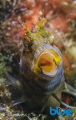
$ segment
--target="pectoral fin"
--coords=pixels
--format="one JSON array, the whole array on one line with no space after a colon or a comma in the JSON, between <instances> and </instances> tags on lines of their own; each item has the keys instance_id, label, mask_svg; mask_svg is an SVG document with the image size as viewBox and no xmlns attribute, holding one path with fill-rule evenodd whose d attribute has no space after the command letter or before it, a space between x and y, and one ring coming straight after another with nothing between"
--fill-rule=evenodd
<instances>
[{"instance_id":1,"label":"pectoral fin","mask_svg":"<svg viewBox=\"0 0 76 120\"><path fill-rule=\"evenodd\" d=\"M13 87L18 87L16 86L20 85L19 79L18 81L14 76L12 76L5 68L4 70L5 74L8 80L11 84Z\"/></svg>"},{"instance_id":2,"label":"pectoral fin","mask_svg":"<svg viewBox=\"0 0 76 120\"><path fill-rule=\"evenodd\" d=\"M76 96L76 89L75 89L71 86L65 82L65 89L62 91L68 93L74 96L75 98Z\"/></svg>"},{"instance_id":3,"label":"pectoral fin","mask_svg":"<svg viewBox=\"0 0 76 120\"><path fill-rule=\"evenodd\" d=\"M22 103L25 102L29 101L29 97L28 99L24 93L22 86L19 80L13 76L5 69L4 71L6 75L8 80L11 84L10 83L11 87L10 89L9 87L9 91L13 94L11 94L13 102L12 100L12 103L14 106Z\"/></svg>"},{"instance_id":4,"label":"pectoral fin","mask_svg":"<svg viewBox=\"0 0 76 120\"><path fill-rule=\"evenodd\" d=\"M61 104L68 108L75 109L76 109L76 107L70 106L63 102L54 94L51 95L54 97L59 103L60 101L60 105Z\"/></svg>"},{"instance_id":5,"label":"pectoral fin","mask_svg":"<svg viewBox=\"0 0 76 120\"><path fill-rule=\"evenodd\" d=\"M23 97L19 98L21 97L17 98L16 100L12 101L13 106L26 102L26 101Z\"/></svg>"}]
</instances>

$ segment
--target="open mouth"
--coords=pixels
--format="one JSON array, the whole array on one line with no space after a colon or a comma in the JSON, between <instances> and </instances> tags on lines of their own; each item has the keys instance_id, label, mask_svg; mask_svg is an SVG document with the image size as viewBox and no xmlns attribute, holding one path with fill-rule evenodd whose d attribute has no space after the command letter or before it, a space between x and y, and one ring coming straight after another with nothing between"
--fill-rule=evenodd
<instances>
[{"instance_id":1,"label":"open mouth","mask_svg":"<svg viewBox=\"0 0 76 120\"><path fill-rule=\"evenodd\" d=\"M58 70L58 66L60 65L61 61L61 57L58 53L51 49L50 49L43 51L39 56L36 63L41 70L44 74L48 75L52 76L50 75L55 75L56 74Z\"/></svg>"}]
</instances>

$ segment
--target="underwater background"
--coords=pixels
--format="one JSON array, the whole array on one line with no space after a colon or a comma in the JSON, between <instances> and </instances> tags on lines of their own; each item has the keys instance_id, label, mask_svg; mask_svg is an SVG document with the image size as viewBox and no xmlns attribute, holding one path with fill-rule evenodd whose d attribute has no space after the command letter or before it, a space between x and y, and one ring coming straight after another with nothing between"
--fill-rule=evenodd
<instances>
[{"instance_id":1,"label":"underwater background","mask_svg":"<svg viewBox=\"0 0 76 120\"><path fill-rule=\"evenodd\" d=\"M51 118L51 116L42 114L38 114L34 112L26 113L26 104L18 104L20 105L13 106L11 102L12 100L11 96L14 91L12 86L10 86L10 82L8 81L4 71L12 71L11 75L17 76L20 77L20 73L22 69L22 67L20 70L19 63L21 66L22 51L23 49L22 44L23 46L23 40L26 39L28 40L24 42L25 45L26 43L26 51L32 51L27 49L29 49L31 45L30 43L28 47L27 46L30 40L29 37L24 37L24 33L25 35L27 31L33 31L37 24L44 29L51 32L54 36L54 45L58 47L62 54L62 58L64 73L65 81L74 88L76 89L76 39L76 1L74 0L24 0L0 0L0 50L0 119L5 120L75 120L76 118L76 109L73 110L73 115L71 116L58 116L55 118ZM62 92L62 101L69 105L74 106L76 106L76 97L73 96L68 93ZM45 19L43 23L39 24L38 24L43 18ZM14 96L14 99L19 98L19 96ZM15 92L22 94L20 90ZM62 108L66 108L63 105ZM24 52L23 56L24 54L25 56L25 50ZM37 48L32 48L35 49Z\"/></svg>"}]
</instances>

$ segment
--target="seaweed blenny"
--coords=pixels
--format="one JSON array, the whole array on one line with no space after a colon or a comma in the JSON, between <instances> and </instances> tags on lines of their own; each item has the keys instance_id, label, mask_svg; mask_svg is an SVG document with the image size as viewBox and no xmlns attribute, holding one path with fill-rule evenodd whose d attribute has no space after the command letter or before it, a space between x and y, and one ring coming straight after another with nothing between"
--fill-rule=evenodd
<instances>
[{"instance_id":1,"label":"seaweed blenny","mask_svg":"<svg viewBox=\"0 0 76 120\"><path fill-rule=\"evenodd\" d=\"M5 70L5 73L8 78L8 79L15 90L19 92L16 92L21 95L16 95L16 99L13 101L13 105L17 105L23 103L23 102L26 103L26 108L27 110L32 112L35 111L39 111L43 112L44 111L49 113L49 108L51 105L54 109L56 106L60 106L60 104L62 104L68 107L72 107L67 105L61 101L61 94L64 89L73 95L76 96L76 94L73 93L73 91L75 91L72 87L72 90L69 85L66 84L64 78L64 74L62 64L62 55L59 49L53 44L54 38L53 34L49 31L45 29L42 28L42 25L44 20L42 20L37 26L33 32L32 32L27 28L26 28L27 30L25 34L24 35L23 46L21 55L20 60L20 78L12 76L10 73Z\"/></svg>"}]
</instances>

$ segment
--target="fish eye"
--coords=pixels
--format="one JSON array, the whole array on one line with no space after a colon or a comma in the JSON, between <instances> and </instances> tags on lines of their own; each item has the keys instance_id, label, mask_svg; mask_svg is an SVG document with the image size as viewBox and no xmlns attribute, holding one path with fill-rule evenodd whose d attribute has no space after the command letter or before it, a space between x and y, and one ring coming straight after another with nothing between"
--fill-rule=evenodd
<instances>
[{"instance_id":1,"label":"fish eye","mask_svg":"<svg viewBox=\"0 0 76 120\"><path fill-rule=\"evenodd\" d=\"M23 40L24 46L28 46L30 42L29 39L30 38L24 38Z\"/></svg>"},{"instance_id":2,"label":"fish eye","mask_svg":"<svg viewBox=\"0 0 76 120\"><path fill-rule=\"evenodd\" d=\"M26 51L29 51L31 48L32 42L31 44L30 38L26 37L24 37L23 42L24 46Z\"/></svg>"},{"instance_id":3,"label":"fish eye","mask_svg":"<svg viewBox=\"0 0 76 120\"><path fill-rule=\"evenodd\" d=\"M37 63L40 68L44 74L48 75L52 76L50 75L55 75L56 74L58 70L58 66L59 66L62 60L60 55L58 53L51 49L49 49L44 51L43 51L40 55L37 61Z\"/></svg>"}]
</instances>

